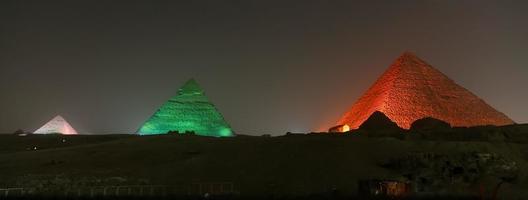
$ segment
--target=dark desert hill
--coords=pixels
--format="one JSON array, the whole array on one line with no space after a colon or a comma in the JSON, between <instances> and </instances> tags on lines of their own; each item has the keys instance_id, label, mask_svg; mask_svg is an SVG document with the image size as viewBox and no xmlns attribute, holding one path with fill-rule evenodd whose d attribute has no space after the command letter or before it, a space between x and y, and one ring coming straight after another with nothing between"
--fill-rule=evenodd
<instances>
[{"instance_id":1,"label":"dark desert hill","mask_svg":"<svg viewBox=\"0 0 528 200\"><path fill-rule=\"evenodd\" d=\"M0 134L0 154L5 153L10 153L20 151L37 150L59 148L83 145L92 144L99 144L110 141L135 137L135 135L125 134L93 135L76 135L44 134L31 134L27 136L20 136L9 134Z\"/></svg>"},{"instance_id":2,"label":"dark desert hill","mask_svg":"<svg viewBox=\"0 0 528 200\"><path fill-rule=\"evenodd\" d=\"M186 135L132 136L69 136L67 137L86 137L83 142L71 146L49 145L50 139L55 140L58 136L30 136L13 139L14 136L0 136L0 144L2 151L0 158L0 186L5 187L29 187L44 181L47 187L62 187L82 185L129 184L181 185L197 182L233 182L241 195L257 194L262 195L303 195L313 193L323 193L335 189L344 194L356 194L358 180L365 179L412 180L423 176L435 191L441 193L459 193L477 195L480 183L489 191L507 175L510 182L503 185L499 195L506 197L528 196L522 188L527 188L528 147L526 143L500 141L453 141L382 137L365 137L358 134L317 134L299 135L291 134L279 137L262 137L240 136L229 138L217 138ZM470 161L476 155L488 155L488 165L479 167L476 176L469 167L482 160ZM28 150L16 148L14 141L35 145L47 144L48 148L40 150ZM434 155L441 161L423 159L423 154ZM408 160L419 160L422 167ZM458 173L448 173L450 169L457 169Z\"/></svg>"}]
</instances>

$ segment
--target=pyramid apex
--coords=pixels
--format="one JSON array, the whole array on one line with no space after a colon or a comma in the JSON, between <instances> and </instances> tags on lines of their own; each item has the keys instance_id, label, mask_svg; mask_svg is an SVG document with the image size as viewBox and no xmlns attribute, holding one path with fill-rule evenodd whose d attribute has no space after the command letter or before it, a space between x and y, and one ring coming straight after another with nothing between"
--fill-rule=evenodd
<instances>
[{"instance_id":1,"label":"pyramid apex","mask_svg":"<svg viewBox=\"0 0 528 200\"><path fill-rule=\"evenodd\" d=\"M198 85L199 86L198 82L193 78L191 78L189 79L185 82L183 86L190 85Z\"/></svg>"},{"instance_id":2,"label":"pyramid apex","mask_svg":"<svg viewBox=\"0 0 528 200\"><path fill-rule=\"evenodd\" d=\"M406 51L402 53L399 58L400 59L408 60L409 59L413 60L416 59L420 59L414 52L410 51Z\"/></svg>"},{"instance_id":3,"label":"pyramid apex","mask_svg":"<svg viewBox=\"0 0 528 200\"><path fill-rule=\"evenodd\" d=\"M407 70L414 70L428 68L436 69L425 61L417 56L414 52L409 51L405 51L393 62L392 66L395 68L399 69L403 68Z\"/></svg>"},{"instance_id":4,"label":"pyramid apex","mask_svg":"<svg viewBox=\"0 0 528 200\"><path fill-rule=\"evenodd\" d=\"M194 78L192 78L190 79L184 83L184 84L179 90L179 94L203 94L204 92L200 85L198 83Z\"/></svg>"}]
</instances>

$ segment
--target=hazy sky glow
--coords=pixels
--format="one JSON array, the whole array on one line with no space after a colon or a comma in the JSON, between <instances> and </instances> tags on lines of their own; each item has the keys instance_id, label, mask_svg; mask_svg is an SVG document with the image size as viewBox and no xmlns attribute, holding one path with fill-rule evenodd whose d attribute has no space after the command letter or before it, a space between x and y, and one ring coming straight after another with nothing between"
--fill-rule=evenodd
<instances>
[{"instance_id":1,"label":"hazy sky glow","mask_svg":"<svg viewBox=\"0 0 528 200\"><path fill-rule=\"evenodd\" d=\"M205 1L20 1L1 0L0 6L0 132L10 133L19 128L33 131L58 114L62 115L81 133L128 133L134 131L168 99L177 93L177 89L189 78L194 77L236 132L246 134L282 134L288 131L320 131L332 126L352 104L403 51L410 50L517 122L522 123L528 122L528 94L525 90L528 83L528 1L422 1L308 1L278 1L250 0L228 1L215 0Z\"/></svg>"}]
</instances>

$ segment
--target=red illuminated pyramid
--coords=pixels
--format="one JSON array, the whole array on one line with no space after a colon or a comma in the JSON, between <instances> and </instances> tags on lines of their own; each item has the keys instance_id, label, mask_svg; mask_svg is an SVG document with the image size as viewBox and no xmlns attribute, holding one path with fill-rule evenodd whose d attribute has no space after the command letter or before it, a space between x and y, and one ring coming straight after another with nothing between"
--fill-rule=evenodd
<instances>
[{"instance_id":1,"label":"red illuminated pyramid","mask_svg":"<svg viewBox=\"0 0 528 200\"><path fill-rule=\"evenodd\" d=\"M467 127L483 125L506 125L515 123L504 114L496 110L466 89L458 85L445 75L411 53L407 52L398 58L380 78L360 98L339 121L334 131L345 131L358 128L370 115L376 111L381 111L393 121L397 123L401 128L409 129L412 123L420 118L430 117L447 122L453 126L460 127Z\"/></svg>"}]
</instances>

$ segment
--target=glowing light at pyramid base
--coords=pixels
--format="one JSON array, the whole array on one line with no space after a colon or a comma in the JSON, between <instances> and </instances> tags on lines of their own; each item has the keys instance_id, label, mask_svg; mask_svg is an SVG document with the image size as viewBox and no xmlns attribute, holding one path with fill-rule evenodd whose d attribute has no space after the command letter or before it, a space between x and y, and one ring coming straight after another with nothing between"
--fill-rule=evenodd
<instances>
[{"instance_id":1,"label":"glowing light at pyramid base","mask_svg":"<svg viewBox=\"0 0 528 200\"><path fill-rule=\"evenodd\" d=\"M212 136L221 137L229 137L233 135L232 130L228 127L219 127L211 128L211 126L207 124L203 125L190 122L174 122L160 123L146 122L143 126L138 132L138 134L143 135L151 135L166 134L172 132L180 134L185 134L191 132L198 135ZM170 126L164 126L161 124L170 124Z\"/></svg>"},{"instance_id":2,"label":"glowing light at pyramid base","mask_svg":"<svg viewBox=\"0 0 528 200\"><path fill-rule=\"evenodd\" d=\"M342 125L335 126L329 129L329 132L338 133L342 133L347 132L351 130L350 126L346 124Z\"/></svg>"}]
</instances>

